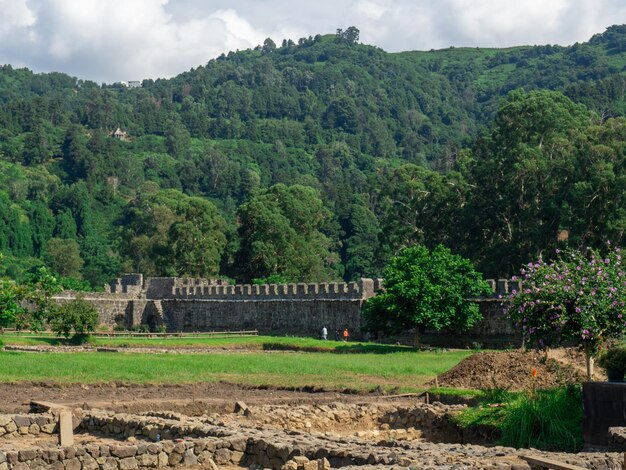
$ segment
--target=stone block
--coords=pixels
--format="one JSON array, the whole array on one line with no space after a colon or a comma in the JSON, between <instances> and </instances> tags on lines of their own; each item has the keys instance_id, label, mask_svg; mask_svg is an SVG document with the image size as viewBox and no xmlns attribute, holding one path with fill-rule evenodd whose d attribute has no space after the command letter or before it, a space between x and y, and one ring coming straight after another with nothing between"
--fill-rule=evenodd
<instances>
[{"instance_id":1,"label":"stone block","mask_svg":"<svg viewBox=\"0 0 626 470\"><path fill-rule=\"evenodd\" d=\"M19 462L18 457L18 453L13 451L11 452L7 452L6 455L6 460L9 465L12 466L16 465Z\"/></svg>"},{"instance_id":2,"label":"stone block","mask_svg":"<svg viewBox=\"0 0 626 470\"><path fill-rule=\"evenodd\" d=\"M81 470L82 465L79 459L75 457L65 461L65 469L68 470Z\"/></svg>"},{"instance_id":3,"label":"stone block","mask_svg":"<svg viewBox=\"0 0 626 470\"><path fill-rule=\"evenodd\" d=\"M34 423L41 427L46 425L49 424L50 424L51 420L49 417L45 416L38 416L31 420L35 422Z\"/></svg>"},{"instance_id":4,"label":"stone block","mask_svg":"<svg viewBox=\"0 0 626 470\"><path fill-rule=\"evenodd\" d=\"M119 461L119 469L122 470L133 470L138 468L138 464L137 460L133 457L126 457L128 458L124 458Z\"/></svg>"},{"instance_id":5,"label":"stone block","mask_svg":"<svg viewBox=\"0 0 626 470\"><path fill-rule=\"evenodd\" d=\"M293 460L290 460L283 465L280 470L298 470L299 468L298 464ZM308 460L307 458L307 462L308 464Z\"/></svg>"},{"instance_id":6,"label":"stone block","mask_svg":"<svg viewBox=\"0 0 626 470\"><path fill-rule=\"evenodd\" d=\"M171 466L175 466L179 464L183 459L183 455L179 453L174 453L174 452L169 455L168 460L168 464Z\"/></svg>"},{"instance_id":7,"label":"stone block","mask_svg":"<svg viewBox=\"0 0 626 470\"><path fill-rule=\"evenodd\" d=\"M168 466L169 461L168 460L168 455L164 452L160 452L158 455L158 461L157 466L160 468Z\"/></svg>"},{"instance_id":8,"label":"stone block","mask_svg":"<svg viewBox=\"0 0 626 470\"><path fill-rule=\"evenodd\" d=\"M230 463L231 451L225 448L221 448L216 450L214 459L216 464L220 465L224 465Z\"/></svg>"},{"instance_id":9,"label":"stone block","mask_svg":"<svg viewBox=\"0 0 626 470\"><path fill-rule=\"evenodd\" d=\"M55 461L47 465L47 470L65 470L65 466L64 466L63 462L59 461Z\"/></svg>"},{"instance_id":10,"label":"stone block","mask_svg":"<svg viewBox=\"0 0 626 470\"><path fill-rule=\"evenodd\" d=\"M135 456L137 452L137 446L111 446L110 451L111 455L121 458L126 458Z\"/></svg>"},{"instance_id":11,"label":"stone block","mask_svg":"<svg viewBox=\"0 0 626 470\"><path fill-rule=\"evenodd\" d=\"M103 463L100 463L100 470L118 470L119 466L118 464L118 460L112 457L106 457Z\"/></svg>"},{"instance_id":12,"label":"stone block","mask_svg":"<svg viewBox=\"0 0 626 470\"><path fill-rule=\"evenodd\" d=\"M158 455L146 453L141 455L137 458L138 464L142 467L156 467L158 463Z\"/></svg>"},{"instance_id":13,"label":"stone block","mask_svg":"<svg viewBox=\"0 0 626 470\"><path fill-rule=\"evenodd\" d=\"M94 458L98 458L100 455L100 446L96 445L88 445L85 447L87 454Z\"/></svg>"},{"instance_id":14,"label":"stone block","mask_svg":"<svg viewBox=\"0 0 626 470\"><path fill-rule=\"evenodd\" d=\"M31 422L29 417L21 416L17 415L19 416L14 416L13 419L14 422L18 428L22 427L26 427L28 428L30 426Z\"/></svg>"},{"instance_id":15,"label":"stone block","mask_svg":"<svg viewBox=\"0 0 626 470\"><path fill-rule=\"evenodd\" d=\"M211 470L219 470L219 468L214 461L210 458L207 459L206 459L202 462L202 466L204 469Z\"/></svg>"},{"instance_id":16,"label":"stone block","mask_svg":"<svg viewBox=\"0 0 626 470\"><path fill-rule=\"evenodd\" d=\"M25 450L20 450L18 454L18 460L22 462L32 460L36 458L37 456L37 451L34 449L23 449Z\"/></svg>"},{"instance_id":17,"label":"stone block","mask_svg":"<svg viewBox=\"0 0 626 470\"><path fill-rule=\"evenodd\" d=\"M194 466L198 464L198 460L192 449L187 449L184 454L183 459L183 461L184 465L189 466Z\"/></svg>"},{"instance_id":18,"label":"stone block","mask_svg":"<svg viewBox=\"0 0 626 470\"><path fill-rule=\"evenodd\" d=\"M242 461L245 455L245 453L241 451L233 451L231 455L230 460L232 464L237 465Z\"/></svg>"},{"instance_id":19,"label":"stone block","mask_svg":"<svg viewBox=\"0 0 626 470\"><path fill-rule=\"evenodd\" d=\"M40 431L46 434L52 434L55 432L56 424L57 423L49 423L42 426L40 426Z\"/></svg>"},{"instance_id":20,"label":"stone block","mask_svg":"<svg viewBox=\"0 0 626 470\"><path fill-rule=\"evenodd\" d=\"M154 443L152 443L147 446L147 452L151 454L157 454L161 451L162 447L160 444Z\"/></svg>"},{"instance_id":21,"label":"stone block","mask_svg":"<svg viewBox=\"0 0 626 470\"><path fill-rule=\"evenodd\" d=\"M318 470L318 465L317 461L310 461L303 464L302 467L303 470Z\"/></svg>"},{"instance_id":22,"label":"stone block","mask_svg":"<svg viewBox=\"0 0 626 470\"><path fill-rule=\"evenodd\" d=\"M95 458L89 455L87 455L83 457L82 470L97 470L99 469L99 465Z\"/></svg>"},{"instance_id":23,"label":"stone block","mask_svg":"<svg viewBox=\"0 0 626 470\"><path fill-rule=\"evenodd\" d=\"M73 431L73 419L72 412L68 409L61 409L59 415L59 422L60 444L62 446L73 446L74 442Z\"/></svg>"}]
</instances>

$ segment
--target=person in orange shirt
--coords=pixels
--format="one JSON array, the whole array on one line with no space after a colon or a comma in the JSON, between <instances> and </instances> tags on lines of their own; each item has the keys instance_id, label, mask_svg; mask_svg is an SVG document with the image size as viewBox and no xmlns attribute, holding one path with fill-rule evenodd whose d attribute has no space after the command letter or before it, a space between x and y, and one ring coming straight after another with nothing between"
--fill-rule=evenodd
<instances>
[{"instance_id":1,"label":"person in orange shirt","mask_svg":"<svg viewBox=\"0 0 626 470\"><path fill-rule=\"evenodd\" d=\"M349 337L349 333L347 328L345 328L343 332L343 341L346 342L348 341Z\"/></svg>"}]
</instances>

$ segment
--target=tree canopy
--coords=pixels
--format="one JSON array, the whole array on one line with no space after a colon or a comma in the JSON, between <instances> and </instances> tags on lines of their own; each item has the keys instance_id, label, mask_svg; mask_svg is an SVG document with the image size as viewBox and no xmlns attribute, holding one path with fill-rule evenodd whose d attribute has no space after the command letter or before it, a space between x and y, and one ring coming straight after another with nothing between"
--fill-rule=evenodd
<instances>
[{"instance_id":1,"label":"tree canopy","mask_svg":"<svg viewBox=\"0 0 626 470\"><path fill-rule=\"evenodd\" d=\"M396 256L392 257L384 272L384 289L368 301L364 307L364 316L367 330L394 333L414 329L418 345L420 331L426 329L437 330L465 331L482 318L477 303L472 302L471 298L487 294L491 290L480 274L476 272L470 262L458 255L452 254L449 249L439 245L432 252L423 246L414 246L403 250Z\"/></svg>"},{"instance_id":2,"label":"tree canopy","mask_svg":"<svg viewBox=\"0 0 626 470\"><path fill-rule=\"evenodd\" d=\"M278 274L290 281L340 279L379 276L390 257L410 245L445 246L469 259L489 277L506 277L543 252L547 260L557 247L602 246L607 239L623 245L626 225L626 151L626 79L623 75L625 28L617 25L587 42L570 46L526 46L503 49L465 48L393 53L359 43L359 29L352 25L333 34L283 40L280 46L269 38L256 48L226 54L170 79L144 80L139 88L94 83L58 73L40 74L6 65L0 67L0 249L6 256L0 274L19 281L42 266L98 287L124 271L139 270L148 275L231 276L242 282ZM300 225L295 214L300 198L310 202L312 226ZM272 223L285 233L272 234ZM65 255L72 264L59 263Z\"/></svg>"}]
</instances>

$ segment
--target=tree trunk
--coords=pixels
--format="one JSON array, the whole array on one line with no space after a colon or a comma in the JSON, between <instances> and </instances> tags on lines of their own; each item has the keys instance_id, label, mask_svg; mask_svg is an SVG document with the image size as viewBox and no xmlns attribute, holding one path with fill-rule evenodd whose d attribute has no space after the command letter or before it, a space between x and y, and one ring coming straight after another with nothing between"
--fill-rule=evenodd
<instances>
[{"instance_id":1,"label":"tree trunk","mask_svg":"<svg viewBox=\"0 0 626 470\"><path fill-rule=\"evenodd\" d=\"M585 345L585 358L587 375L587 380L592 382L593 378L593 358L591 355L590 345Z\"/></svg>"}]
</instances>

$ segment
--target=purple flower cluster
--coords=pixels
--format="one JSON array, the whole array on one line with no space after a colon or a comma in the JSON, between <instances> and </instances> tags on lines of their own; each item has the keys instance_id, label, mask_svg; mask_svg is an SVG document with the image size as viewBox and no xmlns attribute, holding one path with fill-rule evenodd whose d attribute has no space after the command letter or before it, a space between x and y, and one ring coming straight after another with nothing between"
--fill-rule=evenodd
<instances>
[{"instance_id":1,"label":"purple flower cluster","mask_svg":"<svg viewBox=\"0 0 626 470\"><path fill-rule=\"evenodd\" d=\"M621 335L625 331L626 323L623 318L626 313L626 274L619 248L612 248L603 256L589 248L584 253L579 251L559 251L555 261L547 263L540 258L537 262L529 263L521 270L522 288L512 292L508 297L511 304L508 313L517 326L523 326L524 333L530 342L540 348L551 346L565 340L574 340L595 350L605 338Z\"/></svg>"}]
</instances>

